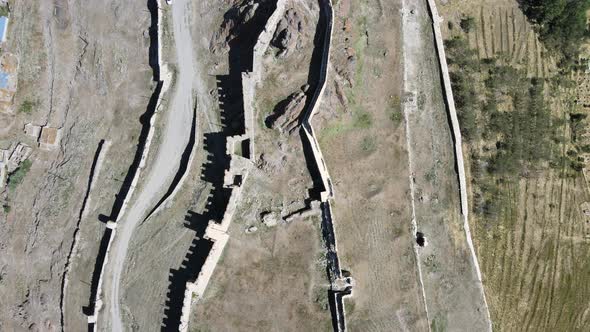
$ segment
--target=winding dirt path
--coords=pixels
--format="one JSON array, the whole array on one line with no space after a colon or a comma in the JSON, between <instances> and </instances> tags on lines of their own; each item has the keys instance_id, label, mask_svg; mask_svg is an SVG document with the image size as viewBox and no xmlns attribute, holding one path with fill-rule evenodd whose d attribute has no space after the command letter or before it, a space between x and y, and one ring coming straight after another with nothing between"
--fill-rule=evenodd
<instances>
[{"instance_id":1,"label":"winding dirt path","mask_svg":"<svg viewBox=\"0 0 590 332\"><path fill-rule=\"evenodd\" d=\"M186 0L175 0L172 7L175 42L175 49L177 57L178 73L172 106L165 114L164 128L161 134L161 139L154 162L142 186L141 191L120 222L114 240L111 256L112 262L108 267L105 282L105 286L111 331L124 331L124 326L121 316L121 295L120 288L124 265L130 241L136 226L140 223L156 202L163 190L165 190L177 171L181 155L190 137L193 107L193 96L195 65L188 16L190 12L187 8L190 3Z\"/></svg>"}]
</instances>

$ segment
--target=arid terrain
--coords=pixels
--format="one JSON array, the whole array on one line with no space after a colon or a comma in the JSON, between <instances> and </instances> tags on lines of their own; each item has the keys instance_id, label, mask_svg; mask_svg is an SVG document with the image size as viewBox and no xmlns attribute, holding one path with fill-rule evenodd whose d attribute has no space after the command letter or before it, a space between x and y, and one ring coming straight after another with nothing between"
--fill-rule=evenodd
<instances>
[{"instance_id":1,"label":"arid terrain","mask_svg":"<svg viewBox=\"0 0 590 332\"><path fill-rule=\"evenodd\" d=\"M529 0L239 0L19 1L0 0L0 79L0 316L0 331L585 331L590 324L587 285L590 194L586 165L589 159L590 45L585 38L573 48L559 49L560 42L541 21L551 19L530 10Z\"/></svg>"}]
</instances>

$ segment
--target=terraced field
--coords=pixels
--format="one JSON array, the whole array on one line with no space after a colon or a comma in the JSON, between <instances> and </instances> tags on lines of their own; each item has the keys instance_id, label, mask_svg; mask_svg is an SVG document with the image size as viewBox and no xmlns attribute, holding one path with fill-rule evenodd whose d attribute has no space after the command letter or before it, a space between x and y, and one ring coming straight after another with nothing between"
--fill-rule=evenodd
<instances>
[{"instance_id":1,"label":"terraced field","mask_svg":"<svg viewBox=\"0 0 590 332\"><path fill-rule=\"evenodd\" d=\"M447 21L453 22L451 30L447 24L443 29L443 34L450 35L460 30L460 21L462 17L473 17L476 22L475 28L468 33L468 39L472 48L476 49L480 59L493 57L498 55L506 58L511 64L522 66L526 69L529 76L546 77L555 69L555 61L550 57L530 24L514 0L500 0L496 1L484 0L482 1L471 1L467 4L463 1L450 1L447 5L437 0L440 14Z\"/></svg>"},{"instance_id":2,"label":"terraced field","mask_svg":"<svg viewBox=\"0 0 590 332\"><path fill-rule=\"evenodd\" d=\"M588 232L588 217L584 212L585 202L590 201L590 192L582 172L573 172L565 156L574 153L579 156L583 155L573 142L570 113L583 112L573 101L577 98L571 88L558 87L549 80L557 75L555 61L545 49L515 1L479 1L466 4L462 1L448 1L445 5L439 0L439 11L448 23L443 32L447 38L457 35L465 36L480 59L493 58L525 71L527 76L545 78L545 97L557 128L557 140L551 158L558 161L551 167L543 164L540 170L519 177L518 181L499 183L500 213L494 218L472 212L471 225L484 279L484 283L495 331L587 331L590 327L590 306L587 299L590 295L590 286L587 281L590 270ZM476 25L467 33L461 31L460 20L467 17L473 17ZM481 151L486 143L470 141L465 147L465 151ZM470 201L473 209L473 196Z\"/></svg>"}]
</instances>

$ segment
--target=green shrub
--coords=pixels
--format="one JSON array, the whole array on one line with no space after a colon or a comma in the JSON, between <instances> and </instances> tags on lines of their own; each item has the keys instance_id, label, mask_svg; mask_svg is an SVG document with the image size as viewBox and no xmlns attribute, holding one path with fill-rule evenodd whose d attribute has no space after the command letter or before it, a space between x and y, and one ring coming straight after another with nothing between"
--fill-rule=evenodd
<instances>
[{"instance_id":1,"label":"green shrub","mask_svg":"<svg viewBox=\"0 0 590 332\"><path fill-rule=\"evenodd\" d=\"M376 149L376 140L371 136L367 136L363 138L360 144L360 147L362 151L369 153L374 152Z\"/></svg>"},{"instance_id":2,"label":"green shrub","mask_svg":"<svg viewBox=\"0 0 590 332\"><path fill-rule=\"evenodd\" d=\"M20 106L18 110L21 113L29 114L32 113L33 109L37 106L35 102L29 100L25 100Z\"/></svg>"},{"instance_id":3,"label":"green shrub","mask_svg":"<svg viewBox=\"0 0 590 332\"><path fill-rule=\"evenodd\" d=\"M368 112L364 111L357 111L359 112L355 112L354 121L354 127L363 129L370 128L372 124L372 118L370 114Z\"/></svg>"},{"instance_id":4,"label":"green shrub","mask_svg":"<svg viewBox=\"0 0 590 332\"><path fill-rule=\"evenodd\" d=\"M463 18L461 19L460 24L461 27L464 32L468 33L474 29L476 25L475 19L473 17L469 16L470 17Z\"/></svg>"},{"instance_id":5,"label":"green shrub","mask_svg":"<svg viewBox=\"0 0 590 332\"><path fill-rule=\"evenodd\" d=\"M590 7L590 1L586 0L522 0L520 2L525 14L529 20L536 24L541 38L547 47L561 53L566 60L571 62L576 59L579 52L579 46L587 36L588 30L586 12Z\"/></svg>"},{"instance_id":6,"label":"green shrub","mask_svg":"<svg viewBox=\"0 0 590 332\"><path fill-rule=\"evenodd\" d=\"M8 187L10 190L14 190L23 180L26 175L29 171L32 165L31 161L27 159L27 160L23 161L21 164L13 173L9 174L8 179Z\"/></svg>"}]
</instances>

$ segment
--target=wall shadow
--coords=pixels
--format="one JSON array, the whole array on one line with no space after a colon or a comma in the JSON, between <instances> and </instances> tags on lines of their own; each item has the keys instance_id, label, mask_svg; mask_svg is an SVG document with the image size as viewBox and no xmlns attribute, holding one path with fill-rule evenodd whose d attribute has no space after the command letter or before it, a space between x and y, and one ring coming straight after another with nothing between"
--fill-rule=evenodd
<instances>
[{"instance_id":1,"label":"wall shadow","mask_svg":"<svg viewBox=\"0 0 590 332\"><path fill-rule=\"evenodd\" d=\"M278 102L273 109L272 113L265 118L265 124L267 128L272 128L277 119L281 117L284 113L285 115L285 110L288 105L290 101L290 97L288 97ZM302 116L299 116L299 121L301 121Z\"/></svg>"},{"instance_id":2,"label":"wall shadow","mask_svg":"<svg viewBox=\"0 0 590 332\"><path fill-rule=\"evenodd\" d=\"M104 223L117 220L121 211L124 201L130 191L132 182L139 169L141 158L146 146L148 134L150 129L150 121L156 110L157 103L162 89L163 83L160 79L160 74L158 54L158 9L156 0L148 0L146 4L150 14L151 22L149 30L150 43L148 53L148 60L153 72L153 79L157 84L148 102L145 113L140 116L139 121L141 125L141 130L138 138L138 142L134 157L125 177L117 194L115 194L115 199L109 215L99 214L98 220ZM104 265L107 250L112 234L112 229L106 228L101 240L91 280L89 303L82 308L83 313L89 316L94 314L95 307L97 298L98 284ZM93 329L94 324L88 323L88 330Z\"/></svg>"},{"instance_id":3,"label":"wall shadow","mask_svg":"<svg viewBox=\"0 0 590 332\"><path fill-rule=\"evenodd\" d=\"M132 162L122 183L119 191L115 196L115 201L107 219L109 220L116 221L118 217L126 197L130 189L133 179L138 171L144 149L145 149L150 128L150 121L156 110L156 106L162 89L163 82L158 82L156 88L151 96L145 113L141 115L139 121L142 125L135 154Z\"/></svg>"},{"instance_id":4,"label":"wall shadow","mask_svg":"<svg viewBox=\"0 0 590 332\"><path fill-rule=\"evenodd\" d=\"M321 2L323 0L318 0L320 10L320 14L317 23L313 41L313 49L308 72L307 84L309 85L309 89L307 91L307 97L305 107L306 113L309 108L315 104L319 96L317 91L322 74L322 65L326 35L327 23L327 18ZM303 121L303 117L301 117L299 122Z\"/></svg>"},{"instance_id":5,"label":"wall shadow","mask_svg":"<svg viewBox=\"0 0 590 332\"><path fill-rule=\"evenodd\" d=\"M205 231L210 221L220 224L226 211L232 191L232 187L224 187L224 181L225 173L230 169L231 155L227 154L226 148L228 137L241 135L245 134L242 76L242 72L252 71L253 61L253 50L259 35L262 31L266 22L276 6L275 2L267 1L261 1L253 17L247 22L239 25L239 34L229 42L229 74L216 76L221 122L221 131L204 134L204 148L208 155L201 168L201 180L210 183L212 187L202 213L188 211L185 221L184 226L195 231L195 237L183 262L179 268L170 270L168 291L161 331L178 331L182 314L182 309L187 282L194 282L201 270L210 252L214 242L204 238ZM238 17L240 13L233 7L224 15L226 19ZM248 143L241 142L242 155L250 155ZM236 184L241 184L241 180L238 176Z\"/></svg>"},{"instance_id":6,"label":"wall shadow","mask_svg":"<svg viewBox=\"0 0 590 332\"><path fill-rule=\"evenodd\" d=\"M243 135L245 131L243 93L242 79L241 75L234 77L230 75L217 75L216 80L218 93L219 107L221 111L220 115L222 131L226 136Z\"/></svg>"},{"instance_id":7,"label":"wall shadow","mask_svg":"<svg viewBox=\"0 0 590 332\"><path fill-rule=\"evenodd\" d=\"M319 167L315 159L311 144L312 144L308 138L302 125L299 131L305 160L313 185L308 191L309 198L312 200L321 200L321 192L325 191L326 189L322 180L321 174L319 170Z\"/></svg>"},{"instance_id":8,"label":"wall shadow","mask_svg":"<svg viewBox=\"0 0 590 332\"><path fill-rule=\"evenodd\" d=\"M179 329L187 282L194 282L201 270L213 246L213 241L208 240L201 237L195 237L179 269L171 269L169 275L169 285L167 296L166 307L164 311L164 316L160 331L178 331ZM203 234L208 223L199 223L204 226L201 233ZM204 219L197 217L200 221L204 221Z\"/></svg>"},{"instance_id":9,"label":"wall shadow","mask_svg":"<svg viewBox=\"0 0 590 332\"><path fill-rule=\"evenodd\" d=\"M172 194L176 188L179 184L181 180L188 170L190 158L194 147L196 142L196 117L197 105L195 104L193 111L193 115L192 120L190 136L186 146L183 152L179 163L179 167L169 187L166 192L145 218L144 221L151 217L151 216Z\"/></svg>"},{"instance_id":10,"label":"wall shadow","mask_svg":"<svg viewBox=\"0 0 590 332\"><path fill-rule=\"evenodd\" d=\"M82 220L84 211L90 194L90 190L93 182L97 164L102 150L104 146L105 140L101 139L95 152L88 179L85 193L81 207L79 211L78 218L76 224L76 228L73 235L74 240L71 243L63 273L61 283L60 308L60 318L61 326L63 327L65 323L65 314L63 310L64 306L65 296L66 296L65 291L66 279L69 267L76 242L76 238L78 233L80 229L80 224Z\"/></svg>"},{"instance_id":11,"label":"wall shadow","mask_svg":"<svg viewBox=\"0 0 590 332\"><path fill-rule=\"evenodd\" d=\"M160 79L160 75L158 47L158 9L158 5L156 0L147 0L147 7L150 13L151 23L149 30L150 45L148 51L149 64L152 69L153 75L153 80L159 83Z\"/></svg>"},{"instance_id":12,"label":"wall shadow","mask_svg":"<svg viewBox=\"0 0 590 332\"><path fill-rule=\"evenodd\" d=\"M98 284L100 276L103 266L107 251L108 245L110 241L112 234L112 229L106 228L101 240L97 257L94 268L93 274L91 280L91 285L89 303L88 305L82 308L84 314L90 316L94 314L95 305L98 288Z\"/></svg>"}]
</instances>

